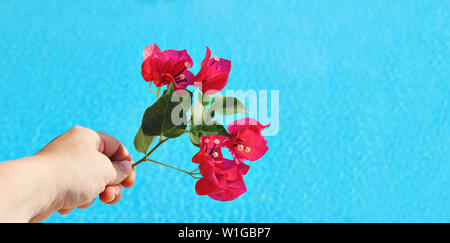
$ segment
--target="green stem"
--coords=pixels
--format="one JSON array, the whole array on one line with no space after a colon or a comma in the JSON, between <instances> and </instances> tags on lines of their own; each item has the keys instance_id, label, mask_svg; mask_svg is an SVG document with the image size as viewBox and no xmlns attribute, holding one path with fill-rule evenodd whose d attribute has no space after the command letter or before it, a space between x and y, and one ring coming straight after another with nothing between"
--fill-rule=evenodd
<instances>
[{"instance_id":1,"label":"green stem","mask_svg":"<svg viewBox=\"0 0 450 243\"><path fill-rule=\"evenodd\" d=\"M143 162L146 160L146 157L144 157L137 162L132 165L132 167L134 167Z\"/></svg>"},{"instance_id":2,"label":"green stem","mask_svg":"<svg viewBox=\"0 0 450 243\"><path fill-rule=\"evenodd\" d=\"M150 81L149 90L156 96L158 95L152 90L151 86L151 82Z\"/></svg>"},{"instance_id":3,"label":"green stem","mask_svg":"<svg viewBox=\"0 0 450 243\"><path fill-rule=\"evenodd\" d=\"M160 92L161 88L161 85L159 88L158 86L157 94L156 95L158 99L159 97Z\"/></svg>"},{"instance_id":4,"label":"green stem","mask_svg":"<svg viewBox=\"0 0 450 243\"><path fill-rule=\"evenodd\" d=\"M168 165L154 160L148 159L145 160L148 161L164 166L174 169L187 174L196 179L201 179L195 175L199 174L198 173L194 173L185 171L181 169Z\"/></svg>"},{"instance_id":5,"label":"green stem","mask_svg":"<svg viewBox=\"0 0 450 243\"><path fill-rule=\"evenodd\" d=\"M191 172L188 172L183 170L166 164L150 159L148 159L148 156L154 152L158 147L168 140L169 140L169 138L165 138L167 139L160 140L158 144L148 153L146 155L133 165L133 167L134 167L143 162L147 161L151 162L174 169L187 174L194 178L195 179L199 179L203 178L199 176L202 174L198 173L194 173L199 169L197 169Z\"/></svg>"},{"instance_id":6,"label":"green stem","mask_svg":"<svg viewBox=\"0 0 450 243\"><path fill-rule=\"evenodd\" d=\"M160 140L156 146L148 153L142 158L137 162L134 165L133 163L133 167L134 167L143 162L146 161L146 160L148 157L150 155L161 145L168 140L169 140L169 138L165 138L167 139Z\"/></svg>"}]
</instances>

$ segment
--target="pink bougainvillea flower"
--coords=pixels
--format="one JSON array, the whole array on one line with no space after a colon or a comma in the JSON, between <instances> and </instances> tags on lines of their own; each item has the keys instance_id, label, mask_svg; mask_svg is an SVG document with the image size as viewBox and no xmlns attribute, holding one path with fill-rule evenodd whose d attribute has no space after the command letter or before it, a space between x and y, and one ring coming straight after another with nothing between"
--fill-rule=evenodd
<instances>
[{"instance_id":1,"label":"pink bougainvillea flower","mask_svg":"<svg viewBox=\"0 0 450 243\"><path fill-rule=\"evenodd\" d=\"M235 199L247 191L244 183L243 176L249 171L249 166L235 160L224 159L220 151L224 143L228 138L220 135L211 135L207 137L202 135L201 142L201 147L200 152L195 155L192 159L193 163L198 163L200 172L203 177L202 179L198 180L195 187L197 194L202 195L207 195L216 200L223 201L229 201Z\"/></svg>"},{"instance_id":2,"label":"pink bougainvillea flower","mask_svg":"<svg viewBox=\"0 0 450 243\"><path fill-rule=\"evenodd\" d=\"M186 50L179 51L173 50L166 50L162 52L156 44L153 44L146 47L143 53L144 61L142 65L142 75L145 81L152 82L158 87L162 85L173 83L175 89L185 89L187 85L193 84L193 74L185 69L191 68L193 64L192 60Z\"/></svg>"},{"instance_id":3,"label":"pink bougainvillea flower","mask_svg":"<svg viewBox=\"0 0 450 243\"><path fill-rule=\"evenodd\" d=\"M194 79L194 87L200 86L201 92L209 95L214 94L222 90L225 86L228 80L229 73L231 68L231 61L221 58L215 57L210 59L211 55L210 49L206 46L207 50L206 55L204 59L201 64L201 69Z\"/></svg>"},{"instance_id":4,"label":"pink bougainvillea flower","mask_svg":"<svg viewBox=\"0 0 450 243\"><path fill-rule=\"evenodd\" d=\"M174 89L177 90L181 89L185 90L185 88L189 85L193 85L194 74L191 72L187 70L186 70L174 79L173 84L174 82Z\"/></svg>"},{"instance_id":5,"label":"pink bougainvillea flower","mask_svg":"<svg viewBox=\"0 0 450 243\"><path fill-rule=\"evenodd\" d=\"M216 160L222 160L223 156L221 150L224 146L224 144L229 138L225 136L221 135L211 135L207 136L202 136L200 140L200 151L203 151L207 153L213 158Z\"/></svg>"},{"instance_id":6,"label":"pink bougainvillea flower","mask_svg":"<svg viewBox=\"0 0 450 243\"><path fill-rule=\"evenodd\" d=\"M236 120L228 126L228 131L231 135L231 138L225 141L225 145L229 148L231 153L238 161L245 160L255 161L261 158L268 150L267 141L261 133L262 129L263 130L270 125L265 126L261 124L256 120L252 118L246 118L244 119Z\"/></svg>"},{"instance_id":7,"label":"pink bougainvillea flower","mask_svg":"<svg viewBox=\"0 0 450 243\"><path fill-rule=\"evenodd\" d=\"M168 86L172 83L174 89L178 96L182 97L185 91L185 90L188 85L193 85L193 81L194 77L193 73L187 70L184 71L184 72L174 78L172 75L163 74L162 77L163 83L167 83L167 87Z\"/></svg>"},{"instance_id":8,"label":"pink bougainvillea flower","mask_svg":"<svg viewBox=\"0 0 450 243\"><path fill-rule=\"evenodd\" d=\"M148 57L160 54L161 52L160 48L154 43L146 47L143 52L143 56L144 62Z\"/></svg>"},{"instance_id":9,"label":"pink bougainvillea flower","mask_svg":"<svg viewBox=\"0 0 450 243\"><path fill-rule=\"evenodd\" d=\"M202 195L207 195L216 200L223 201L230 201L235 199L247 191L244 183L243 176L248 170L248 166L244 165L243 163L237 164L232 160L224 159L219 162L211 159L207 160L204 156L204 161L199 161L200 163L199 169L203 177L202 179L198 180L195 187L197 194Z\"/></svg>"}]
</instances>

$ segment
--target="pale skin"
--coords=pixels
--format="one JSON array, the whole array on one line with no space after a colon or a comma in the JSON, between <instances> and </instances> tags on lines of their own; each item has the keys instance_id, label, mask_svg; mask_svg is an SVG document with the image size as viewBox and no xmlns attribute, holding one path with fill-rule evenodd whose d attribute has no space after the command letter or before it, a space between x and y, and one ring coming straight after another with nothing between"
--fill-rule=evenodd
<instances>
[{"instance_id":1,"label":"pale skin","mask_svg":"<svg viewBox=\"0 0 450 243\"><path fill-rule=\"evenodd\" d=\"M136 175L131 156L122 144L115 138L105 133L97 132L87 128L76 126L52 141L41 150L33 156L0 163L0 222L40 222L56 212L63 214L68 214L75 208L84 209L90 206L98 195L100 201L111 205L120 201L122 194L123 187L130 188L134 183Z\"/></svg>"}]
</instances>

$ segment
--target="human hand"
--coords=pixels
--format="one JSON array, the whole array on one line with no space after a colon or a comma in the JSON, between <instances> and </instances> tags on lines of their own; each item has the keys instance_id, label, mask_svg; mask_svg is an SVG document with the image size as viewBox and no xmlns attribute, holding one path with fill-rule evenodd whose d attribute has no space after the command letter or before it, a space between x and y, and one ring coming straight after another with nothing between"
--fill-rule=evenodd
<instances>
[{"instance_id":1,"label":"human hand","mask_svg":"<svg viewBox=\"0 0 450 243\"><path fill-rule=\"evenodd\" d=\"M87 128L76 126L52 141L34 156L33 156L46 165L43 166L53 172L55 178L49 178L56 188L51 191L47 205L42 205L45 210L39 211L32 221L41 221L49 216L56 211L62 214L66 214L72 211L76 207L83 209L90 206L98 195L101 201L108 204L115 204L121 199L122 191L122 186L128 188L134 184L136 174L135 170L132 166L132 159L130 155L123 145L115 138L105 133L97 132Z\"/></svg>"}]
</instances>

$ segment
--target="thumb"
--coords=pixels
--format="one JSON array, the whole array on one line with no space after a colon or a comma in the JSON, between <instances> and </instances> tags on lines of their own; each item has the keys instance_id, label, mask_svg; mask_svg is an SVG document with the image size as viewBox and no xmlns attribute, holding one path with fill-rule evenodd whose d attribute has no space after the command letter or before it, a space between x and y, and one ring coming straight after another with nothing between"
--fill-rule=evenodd
<instances>
[{"instance_id":1,"label":"thumb","mask_svg":"<svg viewBox=\"0 0 450 243\"><path fill-rule=\"evenodd\" d=\"M109 185L115 185L119 184L128 177L128 176L132 171L132 164L130 161L124 160L122 161L116 161L112 162L115 172L113 176L112 175L109 181Z\"/></svg>"}]
</instances>

